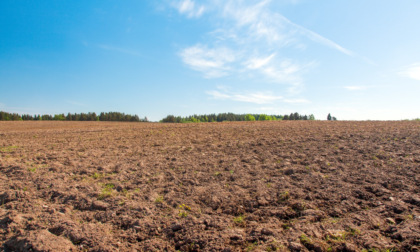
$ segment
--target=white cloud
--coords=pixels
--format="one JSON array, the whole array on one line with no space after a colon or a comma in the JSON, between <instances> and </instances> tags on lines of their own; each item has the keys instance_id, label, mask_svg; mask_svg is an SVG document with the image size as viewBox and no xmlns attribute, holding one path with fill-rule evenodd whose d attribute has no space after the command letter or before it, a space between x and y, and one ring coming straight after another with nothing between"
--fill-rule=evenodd
<instances>
[{"instance_id":1,"label":"white cloud","mask_svg":"<svg viewBox=\"0 0 420 252\"><path fill-rule=\"evenodd\" d=\"M198 18L204 13L205 9L205 8L203 5L197 6L194 1L190 0L183 0L174 4L180 13L185 15L189 18Z\"/></svg>"},{"instance_id":2,"label":"white cloud","mask_svg":"<svg viewBox=\"0 0 420 252\"><path fill-rule=\"evenodd\" d=\"M355 56L355 54L351 51L343 47L331 40L324 37L319 34L305 28L292 22L286 18L282 16L282 17L285 21L286 22L292 26L294 26L298 32L304 35L313 41L322 44L331 48L339 51L347 55L351 56Z\"/></svg>"},{"instance_id":3,"label":"white cloud","mask_svg":"<svg viewBox=\"0 0 420 252\"><path fill-rule=\"evenodd\" d=\"M267 82L290 85L288 91L295 94L300 92L304 83L303 76L307 69L314 66L313 61L306 62L294 60L292 56L285 56L284 50L289 55L291 51L301 52L306 49L308 40L324 45L347 55L354 55L354 53L331 40L326 38L315 32L294 23L279 13L272 10L271 0L252 0L248 1L236 0L204 0L199 2L192 0L176 1L173 5L181 14L191 18L200 18L205 11L214 26L213 31L209 31L200 43L183 48L179 54L185 64L194 70L201 72L205 78L218 78L230 75L237 75L240 79L245 74L250 78ZM297 4L296 0L289 0L288 4Z\"/></svg>"},{"instance_id":4,"label":"white cloud","mask_svg":"<svg viewBox=\"0 0 420 252\"><path fill-rule=\"evenodd\" d=\"M248 69L259 69L264 66L268 64L272 59L275 55L274 53L269 56L264 58L250 58L245 64Z\"/></svg>"},{"instance_id":5,"label":"white cloud","mask_svg":"<svg viewBox=\"0 0 420 252\"><path fill-rule=\"evenodd\" d=\"M322 44L331 48L339 51L350 56L354 56L354 53L333 41L317 33L295 23L285 17L279 13L270 10L270 0L260 1L253 5L248 2L236 1L225 1L222 6L224 18L232 20L234 25L238 28L242 28L246 31L237 29L238 32L243 33L247 33L248 39L261 39L271 44L275 43L275 47L282 46L286 46L292 44L298 44L300 48L303 46L299 35L303 36L317 43Z\"/></svg>"},{"instance_id":6,"label":"white cloud","mask_svg":"<svg viewBox=\"0 0 420 252\"><path fill-rule=\"evenodd\" d=\"M225 76L230 71L229 63L235 61L235 57L234 53L230 49L221 47L219 48L210 49L205 46L200 45L196 45L191 47L186 48L182 51L181 51L180 55L184 63L190 66L194 70L202 72L206 78L215 78Z\"/></svg>"},{"instance_id":7,"label":"white cloud","mask_svg":"<svg viewBox=\"0 0 420 252\"><path fill-rule=\"evenodd\" d=\"M276 64L271 64L264 67L261 70L264 74L272 79L277 82L287 82L295 84L295 85L300 84L300 77L298 77L298 73L301 69L303 67L298 64L294 63L289 60L284 60Z\"/></svg>"},{"instance_id":8,"label":"white cloud","mask_svg":"<svg viewBox=\"0 0 420 252\"><path fill-rule=\"evenodd\" d=\"M309 58L302 60L301 54L307 50L311 50L314 43L329 48L334 52L353 57L360 57L355 53L329 38L323 36L315 31L306 28L290 20L273 8L275 1L265 0L203 0L199 1L189 0L170 0L179 14L189 18L203 18L213 27L198 40L181 48L178 54L185 65L201 74L206 78L218 78L229 77L229 80L238 80L249 79L261 86L251 89L255 90L267 83L285 85L284 97L276 95L271 92L249 92L245 91L233 92L226 88L219 88L206 92L211 99L225 100L258 104L276 104L283 103L283 106L302 106L311 102L298 95L305 89L305 74L310 69L316 67L316 59ZM365 89L365 87L357 86L348 86L344 89L355 91ZM299 0L282 0L284 4L296 4Z\"/></svg>"},{"instance_id":9,"label":"white cloud","mask_svg":"<svg viewBox=\"0 0 420 252\"><path fill-rule=\"evenodd\" d=\"M213 98L213 99L226 100L231 100L235 101L251 103L258 104L268 104L283 99L283 97L281 96L276 96L274 95L270 92L256 92L252 93L250 92L246 93L242 93L222 92L217 90L214 90L210 91L205 92Z\"/></svg>"},{"instance_id":10,"label":"white cloud","mask_svg":"<svg viewBox=\"0 0 420 252\"><path fill-rule=\"evenodd\" d=\"M406 67L404 68L406 69L398 73L405 77L412 78L410 79L419 80L420 82L420 63L416 63Z\"/></svg>"},{"instance_id":11,"label":"white cloud","mask_svg":"<svg viewBox=\"0 0 420 252\"><path fill-rule=\"evenodd\" d=\"M298 104L311 103L307 100L302 98L287 98L287 99L280 95L276 95L269 91L263 92L234 92L230 91L228 87L219 87L215 90L205 92L213 99L222 100L227 100L243 102L258 104L271 104L280 102L294 104Z\"/></svg>"}]
</instances>

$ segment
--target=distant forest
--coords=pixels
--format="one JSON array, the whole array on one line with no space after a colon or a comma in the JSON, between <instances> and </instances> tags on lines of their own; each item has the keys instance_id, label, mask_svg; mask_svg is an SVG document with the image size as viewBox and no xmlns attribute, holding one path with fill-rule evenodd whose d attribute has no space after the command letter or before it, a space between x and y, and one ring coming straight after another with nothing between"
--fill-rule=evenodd
<instances>
[{"instance_id":1,"label":"distant forest","mask_svg":"<svg viewBox=\"0 0 420 252\"><path fill-rule=\"evenodd\" d=\"M22 115L15 113L9 113L0 111L0 121L39 121L43 120L54 121L109 121L132 122L146 122L148 121L147 117L140 119L138 115L134 115L126 114L118 112L109 112L107 113L103 112L98 115L94 112L76 114L78 113L73 114L69 113L67 115L63 114L55 114L54 116L46 114L42 115L32 115L26 114Z\"/></svg>"},{"instance_id":2,"label":"distant forest","mask_svg":"<svg viewBox=\"0 0 420 252\"><path fill-rule=\"evenodd\" d=\"M131 122L148 122L147 116L142 119L137 115L133 115L116 112L101 112L98 116L95 112L83 113L56 114L53 116L48 114L40 115L33 115L25 114L21 115L17 113L11 113L0 111L0 121L108 121ZM162 123L187 123L210 122L239 121L267 121L290 120L315 120L314 114L306 115L301 115L296 112L289 115L244 114L224 113L215 114L193 115L185 117L169 115L161 120ZM327 120L331 120L330 115ZM332 120L336 120L334 116Z\"/></svg>"},{"instance_id":3,"label":"distant forest","mask_svg":"<svg viewBox=\"0 0 420 252\"><path fill-rule=\"evenodd\" d=\"M289 120L315 120L314 114L308 115L301 115L296 112L289 115L277 115L255 114L243 114L225 113L202 115L195 115L184 117L169 115L160 121L164 123L185 123L208 122L212 122L235 121L266 121Z\"/></svg>"}]
</instances>

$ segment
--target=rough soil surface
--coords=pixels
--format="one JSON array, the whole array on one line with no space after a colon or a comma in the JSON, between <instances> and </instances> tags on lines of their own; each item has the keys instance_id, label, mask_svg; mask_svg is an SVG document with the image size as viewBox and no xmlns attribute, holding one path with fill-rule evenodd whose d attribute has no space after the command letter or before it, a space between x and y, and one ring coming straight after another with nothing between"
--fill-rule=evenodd
<instances>
[{"instance_id":1,"label":"rough soil surface","mask_svg":"<svg viewBox=\"0 0 420 252\"><path fill-rule=\"evenodd\" d=\"M420 251L420 122L347 122L281 121L275 122L177 124L80 122L0 122L0 249L8 251L272 251Z\"/></svg>"}]
</instances>

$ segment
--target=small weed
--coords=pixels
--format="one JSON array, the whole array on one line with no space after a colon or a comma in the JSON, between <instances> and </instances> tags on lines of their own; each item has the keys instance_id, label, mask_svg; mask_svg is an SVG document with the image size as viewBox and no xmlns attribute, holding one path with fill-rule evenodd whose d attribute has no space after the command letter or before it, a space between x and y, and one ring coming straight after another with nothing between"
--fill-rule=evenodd
<instances>
[{"instance_id":1,"label":"small weed","mask_svg":"<svg viewBox=\"0 0 420 252\"><path fill-rule=\"evenodd\" d=\"M229 171L232 176L234 173L234 172L235 171L231 170Z\"/></svg>"},{"instance_id":2,"label":"small weed","mask_svg":"<svg viewBox=\"0 0 420 252\"><path fill-rule=\"evenodd\" d=\"M103 178L103 175L96 172L92 175L92 178L97 179L101 178L102 176Z\"/></svg>"},{"instance_id":3,"label":"small weed","mask_svg":"<svg viewBox=\"0 0 420 252\"><path fill-rule=\"evenodd\" d=\"M282 226L282 228L288 230L286 229L290 229L290 223L283 223Z\"/></svg>"},{"instance_id":4,"label":"small weed","mask_svg":"<svg viewBox=\"0 0 420 252\"><path fill-rule=\"evenodd\" d=\"M301 243L306 247L306 246L311 245L313 244L311 239L304 234L302 234L299 238Z\"/></svg>"},{"instance_id":5,"label":"small weed","mask_svg":"<svg viewBox=\"0 0 420 252\"><path fill-rule=\"evenodd\" d=\"M275 239L273 239L273 240L269 246L269 247L266 248L266 251L269 252L281 250L282 251L284 250L284 246L279 242Z\"/></svg>"},{"instance_id":6,"label":"small weed","mask_svg":"<svg viewBox=\"0 0 420 252\"><path fill-rule=\"evenodd\" d=\"M335 234L327 235L326 235L325 239L327 242L332 240L340 242L344 242L346 239L346 232L342 231L336 233Z\"/></svg>"},{"instance_id":7,"label":"small weed","mask_svg":"<svg viewBox=\"0 0 420 252\"><path fill-rule=\"evenodd\" d=\"M127 189L123 189L121 193L128 199L132 198L131 197L131 194L130 193Z\"/></svg>"},{"instance_id":8,"label":"small weed","mask_svg":"<svg viewBox=\"0 0 420 252\"><path fill-rule=\"evenodd\" d=\"M214 174L216 177L221 175L221 172L215 172Z\"/></svg>"},{"instance_id":9,"label":"small weed","mask_svg":"<svg viewBox=\"0 0 420 252\"><path fill-rule=\"evenodd\" d=\"M189 205L182 204L178 206L180 207L178 208L183 209L189 211L191 211L191 207L187 206Z\"/></svg>"},{"instance_id":10,"label":"small weed","mask_svg":"<svg viewBox=\"0 0 420 252\"><path fill-rule=\"evenodd\" d=\"M179 211L178 216L182 218L186 217L188 216L188 212L186 211L191 211L191 207L187 206L189 205L182 204L180 205L179 206Z\"/></svg>"},{"instance_id":11,"label":"small weed","mask_svg":"<svg viewBox=\"0 0 420 252\"><path fill-rule=\"evenodd\" d=\"M32 172L36 172L37 168L38 167L31 167L33 168L28 168L28 171Z\"/></svg>"},{"instance_id":12,"label":"small weed","mask_svg":"<svg viewBox=\"0 0 420 252\"><path fill-rule=\"evenodd\" d=\"M188 216L188 213L185 211L180 211L178 214L179 217L184 218Z\"/></svg>"},{"instance_id":13,"label":"small weed","mask_svg":"<svg viewBox=\"0 0 420 252\"><path fill-rule=\"evenodd\" d=\"M106 185L105 183L105 188L108 189L112 189L116 186L115 185L111 183L107 183Z\"/></svg>"},{"instance_id":14,"label":"small weed","mask_svg":"<svg viewBox=\"0 0 420 252\"><path fill-rule=\"evenodd\" d=\"M246 247L246 251L249 251L247 252L251 251L255 250L255 249L258 244L258 242L253 242L255 243L250 244Z\"/></svg>"},{"instance_id":15,"label":"small weed","mask_svg":"<svg viewBox=\"0 0 420 252\"><path fill-rule=\"evenodd\" d=\"M164 200L163 196L159 196L155 199L155 203L157 203L158 204L163 202Z\"/></svg>"},{"instance_id":16,"label":"small weed","mask_svg":"<svg viewBox=\"0 0 420 252\"><path fill-rule=\"evenodd\" d=\"M369 249L362 249L362 252L392 252L395 250L393 249L380 250L375 248L371 248Z\"/></svg>"},{"instance_id":17,"label":"small weed","mask_svg":"<svg viewBox=\"0 0 420 252\"><path fill-rule=\"evenodd\" d=\"M290 193L287 191L286 191L282 193L279 198L281 202L282 201L285 201L289 199L290 197Z\"/></svg>"},{"instance_id":18,"label":"small weed","mask_svg":"<svg viewBox=\"0 0 420 252\"><path fill-rule=\"evenodd\" d=\"M244 218L246 218L242 215L241 215L237 217L236 217L233 219L234 223L239 224L243 224L244 222Z\"/></svg>"},{"instance_id":19,"label":"small weed","mask_svg":"<svg viewBox=\"0 0 420 252\"><path fill-rule=\"evenodd\" d=\"M349 227L347 230L347 234L353 236L357 236L361 234L361 231L355 228Z\"/></svg>"}]
</instances>

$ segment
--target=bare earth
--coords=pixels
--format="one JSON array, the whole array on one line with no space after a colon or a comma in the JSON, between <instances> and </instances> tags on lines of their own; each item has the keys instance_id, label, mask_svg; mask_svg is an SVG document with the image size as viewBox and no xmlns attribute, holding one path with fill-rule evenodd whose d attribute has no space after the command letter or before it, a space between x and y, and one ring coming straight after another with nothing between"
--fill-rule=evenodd
<instances>
[{"instance_id":1,"label":"bare earth","mask_svg":"<svg viewBox=\"0 0 420 252\"><path fill-rule=\"evenodd\" d=\"M238 251L376 251L420 251L420 122L347 122L281 121L277 122L257 122L178 124L79 122L0 122L0 250L11 251Z\"/></svg>"}]
</instances>

